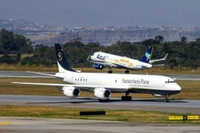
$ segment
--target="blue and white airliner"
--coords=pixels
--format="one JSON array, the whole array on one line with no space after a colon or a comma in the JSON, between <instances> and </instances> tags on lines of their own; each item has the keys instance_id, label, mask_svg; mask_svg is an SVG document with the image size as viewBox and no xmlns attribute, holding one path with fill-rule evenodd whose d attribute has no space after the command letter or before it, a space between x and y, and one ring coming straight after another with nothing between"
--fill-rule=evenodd
<instances>
[{"instance_id":1,"label":"blue and white airliner","mask_svg":"<svg viewBox=\"0 0 200 133\"><path fill-rule=\"evenodd\" d=\"M112 67L120 69L126 69L125 73L129 73L129 70L139 70L151 68L155 66L162 66L165 64L152 64L152 63L160 61L164 61L167 58L168 54L164 55L166 56L160 59L157 59L151 60L151 58L153 51L153 47L149 47L142 58L139 60L126 57L112 54L107 53L103 52L96 52L91 55L89 55L87 59L88 61L93 63L94 68L97 69L101 70L106 66L108 66L110 70L109 69L108 73L112 73L111 67L112 69Z\"/></svg>"}]
</instances>

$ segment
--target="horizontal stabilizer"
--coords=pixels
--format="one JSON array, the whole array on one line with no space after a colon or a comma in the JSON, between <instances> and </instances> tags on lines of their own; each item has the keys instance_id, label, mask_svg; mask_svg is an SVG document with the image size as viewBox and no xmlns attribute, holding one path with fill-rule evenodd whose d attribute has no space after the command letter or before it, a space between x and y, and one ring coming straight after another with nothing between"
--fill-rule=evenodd
<instances>
[{"instance_id":1,"label":"horizontal stabilizer","mask_svg":"<svg viewBox=\"0 0 200 133\"><path fill-rule=\"evenodd\" d=\"M45 73L39 72L26 71L28 72L26 73L31 73L41 75L47 76L56 77L55 75Z\"/></svg>"}]
</instances>

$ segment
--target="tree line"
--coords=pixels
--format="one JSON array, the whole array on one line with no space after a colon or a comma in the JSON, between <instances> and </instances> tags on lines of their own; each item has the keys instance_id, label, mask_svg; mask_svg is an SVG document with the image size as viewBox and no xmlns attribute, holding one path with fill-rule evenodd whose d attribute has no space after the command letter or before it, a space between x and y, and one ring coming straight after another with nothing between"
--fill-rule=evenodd
<instances>
[{"instance_id":1,"label":"tree line","mask_svg":"<svg viewBox=\"0 0 200 133\"><path fill-rule=\"evenodd\" d=\"M158 35L155 38L147 39L141 42L137 42L133 43L129 42L122 42L118 41L118 42L109 46L103 46L96 42L91 42L87 44L83 44L81 41L81 38L77 38L68 42L61 44L66 55L72 67L92 67L92 64L86 60L89 55L97 51L102 51L107 52L113 54L124 56L136 59L140 59L144 54L144 53L149 46L153 46L154 48L152 59L161 58L167 53L169 54L167 59L164 62L170 69L187 67L185 68L197 69L200 65L200 38L198 38L194 41L190 42L187 42L186 37L182 37L179 41L168 42L164 42L164 38ZM51 67L56 65L56 59L54 46L46 46L43 44L33 46L31 40L21 35L15 34L11 31L5 29L0 30L0 63L12 64L29 65L39 66L42 65L47 67ZM24 57L21 55L30 55Z\"/></svg>"}]
</instances>

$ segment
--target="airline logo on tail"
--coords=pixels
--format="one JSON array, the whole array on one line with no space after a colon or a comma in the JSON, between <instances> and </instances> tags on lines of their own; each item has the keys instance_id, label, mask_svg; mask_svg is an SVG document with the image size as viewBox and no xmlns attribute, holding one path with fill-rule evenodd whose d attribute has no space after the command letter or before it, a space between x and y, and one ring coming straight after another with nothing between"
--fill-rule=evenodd
<instances>
[{"instance_id":1,"label":"airline logo on tail","mask_svg":"<svg viewBox=\"0 0 200 133\"><path fill-rule=\"evenodd\" d=\"M151 58L151 54L147 52L146 51L145 55L149 60Z\"/></svg>"},{"instance_id":2,"label":"airline logo on tail","mask_svg":"<svg viewBox=\"0 0 200 133\"><path fill-rule=\"evenodd\" d=\"M153 52L153 47L149 47L147 51L146 51L144 56L142 57L140 61L147 63L149 63L149 61L151 58L151 56Z\"/></svg>"},{"instance_id":3,"label":"airline logo on tail","mask_svg":"<svg viewBox=\"0 0 200 133\"><path fill-rule=\"evenodd\" d=\"M62 53L60 52L58 52L57 57L58 55L58 60L61 61L62 61L63 57L62 59Z\"/></svg>"}]
</instances>

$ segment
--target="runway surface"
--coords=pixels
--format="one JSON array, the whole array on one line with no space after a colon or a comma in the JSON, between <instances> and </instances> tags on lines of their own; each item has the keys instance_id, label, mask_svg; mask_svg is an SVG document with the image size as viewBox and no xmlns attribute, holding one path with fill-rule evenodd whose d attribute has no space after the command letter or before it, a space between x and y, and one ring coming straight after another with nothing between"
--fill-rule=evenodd
<instances>
[{"instance_id":1,"label":"runway surface","mask_svg":"<svg viewBox=\"0 0 200 133\"><path fill-rule=\"evenodd\" d=\"M51 106L81 108L90 108L109 109L134 110L158 111L169 112L187 113L200 114L200 101L198 100L170 100L170 102L166 103L163 99L153 98L145 98L139 99L141 98L135 98L134 97L132 101L121 101L121 99L117 98L111 98L109 102L100 102L95 98L86 98L82 97L75 99L71 99L67 97L63 96L35 96L15 95L0 95L0 105L15 105L36 106Z\"/></svg>"},{"instance_id":2,"label":"runway surface","mask_svg":"<svg viewBox=\"0 0 200 133\"><path fill-rule=\"evenodd\" d=\"M18 117L0 117L0 132L5 133L37 133L35 132L44 133L199 133L200 131L200 126L196 125L192 126L184 125L167 125L145 124L120 122L106 121L86 120L82 120L60 119L40 118Z\"/></svg>"},{"instance_id":3,"label":"runway surface","mask_svg":"<svg viewBox=\"0 0 200 133\"><path fill-rule=\"evenodd\" d=\"M28 73L24 71L0 71L0 78L8 77L13 78L13 77L24 78L55 78L53 77L46 76L34 74L32 73ZM176 78L176 80L200 80L200 75L194 74L158 74L160 75L167 76L172 78ZM55 74L55 72L45 72L51 74Z\"/></svg>"}]
</instances>

